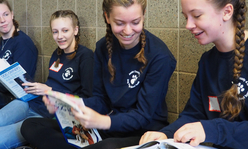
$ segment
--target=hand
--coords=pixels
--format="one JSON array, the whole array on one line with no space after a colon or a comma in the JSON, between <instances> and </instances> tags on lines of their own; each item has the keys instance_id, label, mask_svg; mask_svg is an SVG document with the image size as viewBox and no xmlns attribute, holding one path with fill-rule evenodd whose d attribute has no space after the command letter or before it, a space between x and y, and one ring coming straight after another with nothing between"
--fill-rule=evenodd
<instances>
[{"instance_id":1,"label":"hand","mask_svg":"<svg viewBox=\"0 0 248 149\"><path fill-rule=\"evenodd\" d=\"M145 133L144 133L141 138L139 142L139 144L143 144L150 141L159 140L167 139L167 137L164 133L155 131L149 131Z\"/></svg>"},{"instance_id":2,"label":"hand","mask_svg":"<svg viewBox=\"0 0 248 149\"><path fill-rule=\"evenodd\" d=\"M32 83L28 82L30 83L23 83L22 86L28 86L28 88L23 89L27 92L25 93L29 93L37 95L45 95L44 91L45 92L47 90L51 90L53 89L45 84L34 82L36 83Z\"/></svg>"},{"instance_id":3,"label":"hand","mask_svg":"<svg viewBox=\"0 0 248 149\"><path fill-rule=\"evenodd\" d=\"M192 146L196 146L205 141L206 135L202 125L201 122L195 122L193 123L189 123L184 125L175 132L174 136L174 140L177 142L182 142L184 143L190 141L190 145Z\"/></svg>"},{"instance_id":4,"label":"hand","mask_svg":"<svg viewBox=\"0 0 248 149\"><path fill-rule=\"evenodd\" d=\"M50 114L54 114L57 110L57 109L54 104L51 103L49 99L45 96L44 95L42 99L47 108L47 110L48 110Z\"/></svg>"},{"instance_id":5,"label":"hand","mask_svg":"<svg viewBox=\"0 0 248 149\"><path fill-rule=\"evenodd\" d=\"M110 117L106 115L102 115L90 108L85 106L81 106L79 107L82 112L82 113L77 112L76 110L72 109L73 114L74 114L76 119L80 122L83 127L90 129L88 128L105 129L109 129L111 125L111 121Z\"/></svg>"}]
</instances>

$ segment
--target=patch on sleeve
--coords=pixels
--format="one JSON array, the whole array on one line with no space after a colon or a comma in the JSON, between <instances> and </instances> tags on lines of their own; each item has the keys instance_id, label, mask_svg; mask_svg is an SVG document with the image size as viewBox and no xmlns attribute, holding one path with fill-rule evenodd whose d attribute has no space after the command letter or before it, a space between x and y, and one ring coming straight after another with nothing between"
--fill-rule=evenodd
<instances>
[{"instance_id":1,"label":"patch on sleeve","mask_svg":"<svg viewBox=\"0 0 248 149\"><path fill-rule=\"evenodd\" d=\"M220 112L221 112L219 102L217 96L208 96L209 100L209 111Z\"/></svg>"},{"instance_id":2,"label":"patch on sleeve","mask_svg":"<svg viewBox=\"0 0 248 149\"><path fill-rule=\"evenodd\" d=\"M63 64L59 63L58 67L55 67L55 63L56 63L55 61L49 69L56 72L60 72L58 71L62 68Z\"/></svg>"}]
</instances>

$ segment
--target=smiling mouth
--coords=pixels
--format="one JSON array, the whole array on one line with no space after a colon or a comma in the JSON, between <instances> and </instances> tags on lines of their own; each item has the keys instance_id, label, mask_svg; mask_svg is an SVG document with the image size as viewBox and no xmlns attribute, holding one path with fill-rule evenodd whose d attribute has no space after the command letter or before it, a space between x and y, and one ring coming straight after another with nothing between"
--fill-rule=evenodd
<instances>
[{"instance_id":1,"label":"smiling mouth","mask_svg":"<svg viewBox=\"0 0 248 149\"><path fill-rule=\"evenodd\" d=\"M59 44L62 44L66 42L67 41L58 41Z\"/></svg>"},{"instance_id":2,"label":"smiling mouth","mask_svg":"<svg viewBox=\"0 0 248 149\"><path fill-rule=\"evenodd\" d=\"M127 38L131 38L134 34L127 36L121 35L122 37Z\"/></svg>"},{"instance_id":3,"label":"smiling mouth","mask_svg":"<svg viewBox=\"0 0 248 149\"><path fill-rule=\"evenodd\" d=\"M201 33L196 33L195 36L197 36L203 33L204 32L199 32Z\"/></svg>"}]
</instances>

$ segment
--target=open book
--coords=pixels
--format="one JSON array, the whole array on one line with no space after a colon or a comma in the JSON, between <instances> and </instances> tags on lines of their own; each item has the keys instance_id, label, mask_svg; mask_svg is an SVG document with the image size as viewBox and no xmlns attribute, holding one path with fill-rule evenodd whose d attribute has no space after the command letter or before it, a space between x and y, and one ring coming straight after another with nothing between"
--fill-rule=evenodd
<instances>
[{"instance_id":1,"label":"open book","mask_svg":"<svg viewBox=\"0 0 248 149\"><path fill-rule=\"evenodd\" d=\"M121 148L122 149L217 149L212 147L207 146L199 145L195 147L191 146L187 143L180 143L174 142L174 139L165 139L167 140L162 140L152 141L139 145L127 147Z\"/></svg>"},{"instance_id":2,"label":"open book","mask_svg":"<svg viewBox=\"0 0 248 149\"><path fill-rule=\"evenodd\" d=\"M28 74L18 62L13 63L15 64L9 65L9 63L4 59L0 59L0 83L4 85L7 90L8 88L9 92L11 92L13 96L24 101L28 101L37 97L39 96L33 94L29 94L24 91L24 88L27 86L22 86L22 83L29 82L33 82L31 77Z\"/></svg>"},{"instance_id":3,"label":"open book","mask_svg":"<svg viewBox=\"0 0 248 149\"><path fill-rule=\"evenodd\" d=\"M65 94L60 92L54 91L46 91L45 93L52 104L54 104L57 108L56 114L56 118L60 126L62 132L67 142L72 145L79 148L84 147L88 145L96 143L102 140L101 137L98 132L97 129L85 129L74 117L73 113L71 112L71 108L73 108L79 112L81 113L81 110L79 109L79 105L84 106L84 104L83 99L73 95L69 94Z\"/></svg>"}]
</instances>

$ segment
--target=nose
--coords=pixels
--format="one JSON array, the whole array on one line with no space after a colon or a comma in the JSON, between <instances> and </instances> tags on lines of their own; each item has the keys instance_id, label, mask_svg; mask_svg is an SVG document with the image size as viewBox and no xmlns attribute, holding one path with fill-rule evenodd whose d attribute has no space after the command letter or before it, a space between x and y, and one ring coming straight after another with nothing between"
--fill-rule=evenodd
<instances>
[{"instance_id":1,"label":"nose","mask_svg":"<svg viewBox=\"0 0 248 149\"><path fill-rule=\"evenodd\" d=\"M5 22L5 19L2 15L0 18L0 22L2 23Z\"/></svg>"},{"instance_id":2,"label":"nose","mask_svg":"<svg viewBox=\"0 0 248 149\"><path fill-rule=\"evenodd\" d=\"M126 24L124 29L123 32L127 35L131 34L132 32L132 27L128 24Z\"/></svg>"},{"instance_id":3,"label":"nose","mask_svg":"<svg viewBox=\"0 0 248 149\"><path fill-rule=\"evenodd\" d=\"M192 18L188 18L187 20L186 29L190 30L190 31L196 27L195 23Z\"/></svg>"},{"instance_id":4,"label":"nose","mask_svg":"<svg viewBox=\"0 0 248 149\"><path fill-rule=\"evenodd\" d=\"M63 33L59 31L58 34L58 39L61 39L63 37Z\"/></svg>"}]
</instances>

